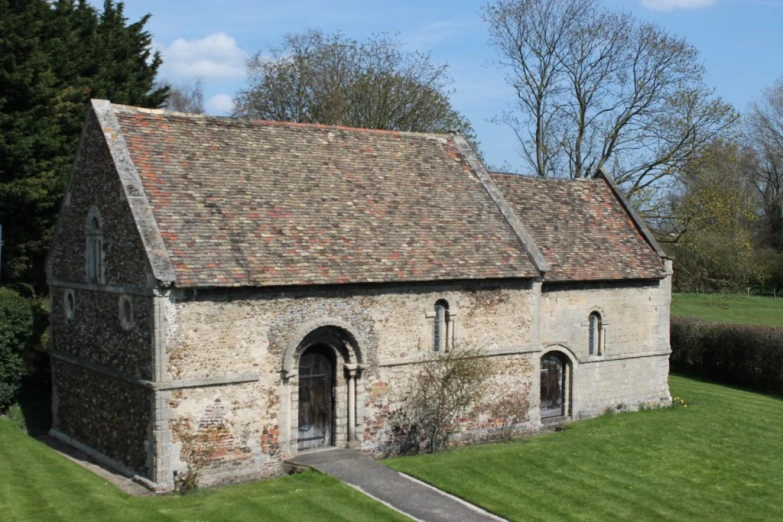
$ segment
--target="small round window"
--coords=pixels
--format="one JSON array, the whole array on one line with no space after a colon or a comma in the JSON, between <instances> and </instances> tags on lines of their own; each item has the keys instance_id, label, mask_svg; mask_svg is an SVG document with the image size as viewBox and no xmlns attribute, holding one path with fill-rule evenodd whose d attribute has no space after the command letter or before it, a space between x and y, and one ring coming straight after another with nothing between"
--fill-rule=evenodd
<instances>
[{"instance_id":1,"label":"small round window","mask_svg":"<svg viewBox=\"0 0 783 522\"><path fill-rule=\"evenodd\" d=\"M69 289L65 290L64 297L64 309L67 320L73 320L75 313L75 296L73 290Z\"/></svg>"},{"instance_id":2,"label":"small round window","mask_svg":"<svg viewBox=\"0 0 783 522\"><path fill-rule=\"evenodd\" d=\"M120 321L123 328L127 330L131 329L133 326L133 309L131 299L127 296L121 296L119 302L119 309Z\"/></svg>"}]
</instances>

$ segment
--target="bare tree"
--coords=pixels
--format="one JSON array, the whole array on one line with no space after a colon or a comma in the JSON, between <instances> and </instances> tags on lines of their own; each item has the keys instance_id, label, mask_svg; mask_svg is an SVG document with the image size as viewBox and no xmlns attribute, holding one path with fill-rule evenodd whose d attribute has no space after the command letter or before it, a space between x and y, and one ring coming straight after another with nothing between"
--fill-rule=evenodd
<instances>
[{"instance_id":1,"label":"bare tree","mask_svg":"<svg viewBox=\"0 0 783 522\"><path fill-rule=\"evenodd\" d=\"M204 102L202 81L199 79L193 83L173 84L168 84L169 92L164 107L169 110L186 113L200 114L204 114Z\"/></svg>"},{"instance_id":2,"label":"bare tree","mask_svg":"<svg viewBox=\"0 0 783 522\"><path fill-rule=\"evenodd\" d=\"M375 36L364 42L348 39L339 33L328 35L312 30L304 33L286 36L281 47L272 49L268 56L258 52L248 63L249 86L237 94L235 114L273 120L343 125L357 127L406 131L439 132L458 130L469 139L476 139L469 121L453 109L449 100L451 79L446 66L433 63L429 54L403 52L400 42L385 35Z\"/></svg>"},{"instance_id":3,"label":"bare tree","mask_svg":"<svg viewBox=\"0 0 783 522\"><path fill-rule=\"evenodd\" d=\"M640 22L627 13L607 11L598 0L501 0L484 8L483 18L490 26L491 43L500 51L499 64L509 69L508 81L515 87L517 98L512 110L497 117L496 121L509 125L517 135L525 157L537 174L543 177L567 173L574 178L592 176L599 168L610 172L632 197L680 170L690 156L725 133L739 118L734 110L705 86L697 50L682 39L653 24Z\"/></svg>"},{"instance_id":4,"label":"bare tree","mask_svg":"<svg viewBox=\"0 0 783 522\"><path fill-rule=\"evenodd\" d=\"M746 123L747 138L750 145L756 153L757 162L751 172L753 183L761 198L766 230L765 245L783 253L783 76L770 88L765 90L760 99L752 104Z\"/></svg>"}]
</instances>

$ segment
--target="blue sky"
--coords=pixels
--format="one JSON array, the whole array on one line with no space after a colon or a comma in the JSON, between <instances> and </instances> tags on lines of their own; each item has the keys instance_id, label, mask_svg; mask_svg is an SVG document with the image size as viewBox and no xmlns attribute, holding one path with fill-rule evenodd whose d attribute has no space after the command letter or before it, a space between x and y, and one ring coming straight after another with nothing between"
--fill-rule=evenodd
<instances>
[{"instance_id":1,"label":"blue sky","mask_svg":"<svg viewBox=\"0 0 783 522\"><path fill-rule=\"evenodd\" d=\"M469 118L476 130L489 165L507 164L525 171L512 131L487 121L505 109L512 100L513 92L504 84L504 72L491 65L496 53L487 43L487 30L479 15L483 3L464 0L399 0L395 2L364 0L332 0L325 2L310 0L265 1L257 0L191 0L187 3L168 0L126 0L126 13L133 22L146 13L153 14L148 27L165 58L161 76L174 83L202 79L208 113L224 114L230 111L230 98L245 84L244 63L248 56L279 44L284 34L315 28L330 32L339 30L349 37L360 39L377 32L397 33L407 48L430 52L437 63L447 62L454 80L452 100L455 107ZM640 18L655 22L682 36L699 49L707 72L706 81L727 101L743 112L751 100L783 74L783 0L605 0L606 5L629 10Z\"/></svg>"}]
</instances>

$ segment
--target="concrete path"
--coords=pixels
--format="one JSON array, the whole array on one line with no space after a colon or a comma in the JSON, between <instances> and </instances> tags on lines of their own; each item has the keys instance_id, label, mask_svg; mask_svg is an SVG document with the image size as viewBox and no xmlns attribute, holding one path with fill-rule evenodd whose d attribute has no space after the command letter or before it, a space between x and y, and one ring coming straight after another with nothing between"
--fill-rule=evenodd
<instances>
[{"instance_id":1,"label":"concrete path","mask_svg":"<svg viewBox=\"0 0 783 522\"><path fill-rule=\"evenodd\" d=\"M386 467L362 455L359 451L351 450L332 449L301 454L288 462L296 466L312 468L336 478L394 509L416 520L424 522L439 522L443 521L472 522L502 521L502 519L464 501L417 480Z\"/></svg>"}]
</instances>

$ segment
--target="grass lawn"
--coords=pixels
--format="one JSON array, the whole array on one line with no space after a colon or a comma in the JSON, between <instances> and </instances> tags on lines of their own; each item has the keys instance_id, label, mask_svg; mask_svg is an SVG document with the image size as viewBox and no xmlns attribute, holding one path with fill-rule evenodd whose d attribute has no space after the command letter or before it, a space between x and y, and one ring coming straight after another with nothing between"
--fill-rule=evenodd
<instances>
[{"instance_id":1,"label":"grass lawn","mask_svg":"<svg viewBox=\"0 0 783 522\"><path fill-rule=\"evenodd\" d=\"M344 520L361 521L408 520L395 512L327 476L312 472L267 481L202 490L187 496L146 497L137 498L126 495L94 474L69 461L44 445L29 437L10 421L0 419L0 520L5 521L220 521L287 521Z\"/></svg>"},{"instance_id":2,"label":"grass lawn","mask_svg":"<svg viewBox=\"0 0 783 522\"><path fill-rule=\"evenodd\" d=\"M710 321L741 324L755 324L771 326L783 326L783 298L773 299L772 297L756 296L749 297L741 294L677 294L672 295L672 315L697 318Z\"/></svg>"},{"instance_id":3,"label":"grass lawn","mask_svg":"<svg viewBox=\"0 0 783 522\"><path fill-rule=\"evenodd\" d=\"M462 448L438 455L400 458L386 461L386 465L435 485L510 520L674 520L733 520L783 520L783 400L745 391L673 376L670 380L672 394L694 402L692 406L605 416L573 424L567 431L536 436L512 442Z\"/></svg>"}]
</instances>

